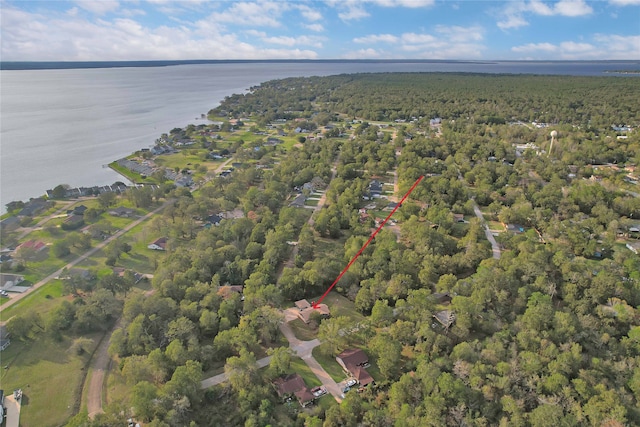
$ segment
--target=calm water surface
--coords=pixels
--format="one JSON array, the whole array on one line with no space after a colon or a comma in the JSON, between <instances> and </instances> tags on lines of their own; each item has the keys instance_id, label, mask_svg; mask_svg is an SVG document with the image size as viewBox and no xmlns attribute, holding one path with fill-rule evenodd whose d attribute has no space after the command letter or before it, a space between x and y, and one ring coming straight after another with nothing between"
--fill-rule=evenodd
<instances>
[{"instance_id":1,"label":"calm water surface","mask_svg":"<svg viewBox=\"0 0 640 427\"><path fill-rule=\"evenodd\" d=\"M489 63L367 63L347 62L325 63L241 63L190 65L163 67L41 70L0 70L0 207L4 213L6 203L38 196L59 184L67 184L73 187L111 184L124 178L103 166L140 148L151 146L157 137L173 128L207 122L196 118L218 105L225 96L246 91L249 87L270 79L298 76L325 75L360 72L424 71L601 75L604 70L640 69L638 61L626 63L531 63L511 62Z\"/></svg>"}]
</instances>

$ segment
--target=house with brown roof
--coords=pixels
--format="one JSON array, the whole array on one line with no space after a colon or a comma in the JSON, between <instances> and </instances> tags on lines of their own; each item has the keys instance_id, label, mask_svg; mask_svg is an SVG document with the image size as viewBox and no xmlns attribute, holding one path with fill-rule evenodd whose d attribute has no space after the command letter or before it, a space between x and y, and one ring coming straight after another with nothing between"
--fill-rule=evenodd
<instances>
[{"instance_id":1,"label":"house with brown roof","mask_svg":"<svg viewBox=\"0 0 640 427\"><path fill-rule=\"evenodd\" d=\"M32 240L30 240L23 243L16 248L16 252L22 249L32 249L36 252L39 252L46 248L46 244L44 242L40 241Z\"/></svg>"},{"instance_id":2,"label":"house with brown roof","mask_svg":"<svg viewBox=\"0 0 640 427\"><path fill-rule=\"evenodd\" d=\"M284 400L295 396L299 403L304 407L312 403L315 398L306 385L302 377L299 374L295 373L283 377L277 378L273 383L279 396Z\"/></svg>"},{"instance_id":3,"label":"house with brown roof","mask_svg":"<svg viewBox=\"0 0 640 427\"><path fill-rule=\"evenodd\" d=\"M354 377L362 387L374 382L374 380L366 369L369 365L368 357L365 352L360 349L347 349L341 353L336 357L336 361L340 364L344 371Z\"/></svg>"},{"instance_id":4,"label":"house with brown roof","mask_svg":"<svg viewBox=\"0 0 640 427\"><path fill-rule=\"evenodd\" d=\"M162 237L157 239L148 245L148 248L154 250L158 250L162 251L166 250L167 244L167 239L166 237Z\"/></svg>"},{"instance_id":5,"label":"house with brown roof","mask_svg":"<svg viewBox=\"0 0 640 427\"><path fill-rule=\"evenodd\" d=\"M298 316L304 323L308 324L311 320L311 316L314 312L318 312L324 317L330 317L330 310L326 304L319 304L314 308L306 299L295 301L295 305L298 310L297 312Z\"/></svg>"}]
</instances>

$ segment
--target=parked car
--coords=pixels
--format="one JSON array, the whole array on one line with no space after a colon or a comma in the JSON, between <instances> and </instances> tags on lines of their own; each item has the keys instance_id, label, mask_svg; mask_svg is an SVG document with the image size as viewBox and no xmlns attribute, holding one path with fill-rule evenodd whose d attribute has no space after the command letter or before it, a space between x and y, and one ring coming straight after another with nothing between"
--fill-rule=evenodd
<instances>
[{"instance_id":1,"label":"parked car","mask_svg":"<svg viewBox=\"0 0 640 427\"><path fill-rule=\"evenodd\" d=\"M4 290L0 290L0 295L7 297L8 296L8 292Z\"/></svg>"},{"instance_id":2,"label":"parked car","mask_svg":"<svg viewBox=\"0 0 640 427\"><path fill-rule=\"evenodd\" d=\"M352 378L353 379L349 379L346 384L347 387L351 387L355 385L357 382L356 380Z\"/></svg>"},{"instance_id":3,"label":"parked car","mask_svg":"<svg viewBox=\"0 0 640 427\"><path fill-rule=\"evenodd\" d=\"M350 389L350 387L346 386L348 387L344 387L342 390L343 393L347 393Z\"/></svg>"},{"instance_id":4,"label":"parked car","mask_svg":"<svg viewBox=\"0 0 640 427\"><path fill-rule=\"evenodd\" d=\"M327 393L326 388L323 386L319 386L312 389L311 388L311 393L312 393L314 397L319 397Z\"/></svg>"}]
</instances>

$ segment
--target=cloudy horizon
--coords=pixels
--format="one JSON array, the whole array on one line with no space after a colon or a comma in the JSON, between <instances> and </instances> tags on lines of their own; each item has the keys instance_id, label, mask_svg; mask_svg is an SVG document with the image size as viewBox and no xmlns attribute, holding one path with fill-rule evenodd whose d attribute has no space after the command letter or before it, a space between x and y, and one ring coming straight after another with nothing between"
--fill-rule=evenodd
<instances>
[{"instance_id":1,"label":"cloudy horizon","mask_svg":"<svg viewBox=\"0 0 640 427\"><path fill-rule=\"evenodd\" d=\"M341 59L524 60L640 60L640 0L607 0L597 1L575 0L543 1L535 0L494 1L379 0L275 1L182 1L160 0L138 1L83 0L79 1L1 1L1 56L3 61L124 61L128 60Z\"/></svg>"}]
</instances>

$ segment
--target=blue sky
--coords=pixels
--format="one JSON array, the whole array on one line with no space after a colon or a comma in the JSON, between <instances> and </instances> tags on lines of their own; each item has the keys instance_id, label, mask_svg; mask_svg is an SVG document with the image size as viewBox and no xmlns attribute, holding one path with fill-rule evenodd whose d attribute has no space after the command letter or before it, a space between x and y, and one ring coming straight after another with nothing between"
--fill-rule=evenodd
<instances>
[{"instance_id":1,"label":"blue sky","mask_svg":"<svg viewBox=\"0 0 640 427\"><path fill-rule=\"evenodd\" d=\"M178 60L183 59L378 59L563 60L640 59L640 0L570 0L452 1L422 0L228 1L171 0L11 1L0 0L1 59L5 61Z\"/></svg>"}]
</instances>

